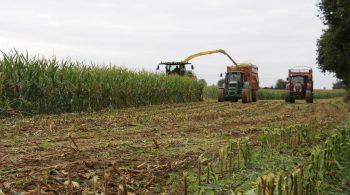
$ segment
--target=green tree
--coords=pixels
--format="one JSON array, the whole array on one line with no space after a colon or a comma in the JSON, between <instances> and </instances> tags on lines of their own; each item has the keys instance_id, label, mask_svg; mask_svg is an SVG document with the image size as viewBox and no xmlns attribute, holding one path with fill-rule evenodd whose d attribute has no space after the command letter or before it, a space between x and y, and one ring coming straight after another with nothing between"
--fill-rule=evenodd
<instances>
[{"instance_id":1,"label":"green tree","mask_svg":"<svg viewBox=\"0 0 350 195\"><path fill-rule=\"evenodd\" d=\"M199 79L198 81L204 85L202 86L207 86L207 83L205 79Z\"/></svg>"},{"instance_id":2,"label":"green tree","mask_svg":"<svg viewBox=\"0 0 350 195\"><path fill-rule=\"evenodd\" d=\"M345 89L346 87L343 82L344 81L338 80L334 83L333 82L333 87L331 88L336 89Z\"/></svg>"},{"instance_id":3,"label":"green tree","mask_svg":"<svg viewBox=\"0 0 350 195\"><path fill-rule=\"evenodd\" d=\"M217 83L217 84L219 87L223 86L223 85L225 81L225 79L220 79Z\"/></svg>"},{"instance_id":4,"label":"green tree","mask_svg":"<svg viewBox=\"0 0 350 195\"><path fill-rule=\"evenodd\" d=\"M282 79L278 79L275 85L275 89L285 89L287 84L287 81L286 81Z\"/></svg>"},{"instance_id":5,"label":"green tree","mask_svg":"<svg viewBox=\"0 0 350 195\"><path fill-rule=\"evenodd\" d=\"M337 78L341 79L346 86L349 91L350 87L350 0L320 0L318 6L320 9L320 17L327 26L317 43L317 50L318 54L317 59L319 67L323 72L327 71L334 72Z\"/></svg>"}]
</instances>

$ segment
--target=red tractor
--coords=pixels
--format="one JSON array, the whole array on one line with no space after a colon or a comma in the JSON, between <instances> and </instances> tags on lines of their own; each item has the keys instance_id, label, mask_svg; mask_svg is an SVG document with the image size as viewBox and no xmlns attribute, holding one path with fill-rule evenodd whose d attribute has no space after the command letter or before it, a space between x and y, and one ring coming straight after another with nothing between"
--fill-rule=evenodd
<instances>
[{"instance_id":1,"label":"red tractor","mask_svg":"<svg viewBox=\"0 0 350 195\"><path fill-rule=\"evenodd\" d=\"M297 99L305 99L307 103L313 103L313 86L312 69L308 67L295 67L291 69L290 68L287 80L287 82L285 100L286 102L295 103L296 98Z\"/></svg>"}]
</instances>

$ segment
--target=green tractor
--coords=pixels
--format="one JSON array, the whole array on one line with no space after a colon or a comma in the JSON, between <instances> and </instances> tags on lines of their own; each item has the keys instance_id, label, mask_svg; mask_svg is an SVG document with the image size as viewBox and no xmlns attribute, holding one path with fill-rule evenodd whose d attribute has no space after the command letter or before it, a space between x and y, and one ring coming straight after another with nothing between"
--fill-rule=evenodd
<instances>
[{"instance_id":1,"label":"green tractor","mask_svg":"<svg viewBox=\"0 0 350 195\"><path fill-rule=\"evenodd\" d=\"M257 66L250 64L241 64L234 66L228 66L226 75L225 73L224 85L221 87L219 87L218 94L218 101L220 102L227 101L231 101L236 102L240 99L242 99L242 103L256 102L258 98L257 94L258 86L258 70Z\"/></svg>"}]
</instances>

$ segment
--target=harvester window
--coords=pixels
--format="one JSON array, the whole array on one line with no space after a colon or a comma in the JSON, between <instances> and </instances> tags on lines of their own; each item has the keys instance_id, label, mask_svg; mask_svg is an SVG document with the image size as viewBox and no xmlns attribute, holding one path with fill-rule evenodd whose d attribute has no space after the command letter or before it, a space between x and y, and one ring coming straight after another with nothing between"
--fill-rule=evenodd
<instances>
[{"instance_id":1,"label":"harvester window","mask_svg":"<svg viewBox=\"0 0 350 195\"><path fill-rule=\"evenodd\" d=\"M169 66L169 70L172 71L178 70L178 66Z\"/></svg>"}]
</instances>

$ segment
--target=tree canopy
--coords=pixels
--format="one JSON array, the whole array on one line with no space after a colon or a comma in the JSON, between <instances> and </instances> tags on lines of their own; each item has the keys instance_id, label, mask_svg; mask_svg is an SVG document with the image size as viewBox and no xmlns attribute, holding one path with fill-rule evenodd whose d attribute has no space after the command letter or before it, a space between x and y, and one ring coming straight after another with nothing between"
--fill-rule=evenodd
<instances>
[{"instance_id":1,"label":"tree canopy","mask_svg":"<svg viewBox=\"0 0 350 195\"><path fill-rule=\"evenodd\" d=\"M199 79L198 81L201 83L205 86L207 86L207 81L204 79Z\"/></svg>"},{"instance_id":2,"label":"tree canopy","mask_svg":"<svg viewBox=\"0 0 350 195\"><path fill-rule=\"evenodd\" d=\"M331 88L336 89L345 89L346 87L343 82L344 81L338 80L334 83L333 82L333 87Z\"/></svg>"},{"instance_id":3,"label":"tree canopy","mask_svg":"<svg viewBox=\"0 0 350 195\"><path fill-rule=\"evenodd\" d=\"M220 79L217 83L218 86L221 87L222 87L225 82L225 79Z\"/></svg>"},{"instance_id":4,"label":"tree canopy","mask_svg":"<svg viewBox=\"0 0 350 195\"><path fill-rule=\"evenodd\" d=\"M276 82L275 87L275 89L286 89L287 81L286 81L282 79L278 79Z\"/></svg>"},{"instance_id":5,"label":"tree canopy","mask_svg":"<svg viewBox=\"0 0 350 195\"><path fill-rule=\"evenodd\" d=\"M320 0L318 6L320 9L320 17L327 26L317 43L318 50L317 48L318 55L317 59L319 67L323 72L327 71L335 73L337 78L341 79L348 89L350 89L350 0Z\"/></svg>"}]
</instances>

